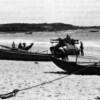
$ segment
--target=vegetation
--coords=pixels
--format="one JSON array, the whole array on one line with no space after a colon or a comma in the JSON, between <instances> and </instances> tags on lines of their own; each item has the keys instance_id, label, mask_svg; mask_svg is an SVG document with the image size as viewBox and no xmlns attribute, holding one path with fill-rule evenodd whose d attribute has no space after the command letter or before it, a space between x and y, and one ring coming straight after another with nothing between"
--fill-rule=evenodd
<instances>
[{"instance_id":1,"label":"vegetation","mask_svg":"<svg viewBox=\"0 0 100 100\"><path fill-rule=\"evenodd\" d=\"M37 31L35 32L42 31L56 31L69 30L84 29L93 28L97 29L100 28L100 26L94 26L88 27L90 26L87 27L77 26L69 24L59 23L40 23L36 24L32 23L34 24L22 23L11 23L9 24L1 24L0 27L0 32L26 32Z\"/></svg>"}]
</instances>

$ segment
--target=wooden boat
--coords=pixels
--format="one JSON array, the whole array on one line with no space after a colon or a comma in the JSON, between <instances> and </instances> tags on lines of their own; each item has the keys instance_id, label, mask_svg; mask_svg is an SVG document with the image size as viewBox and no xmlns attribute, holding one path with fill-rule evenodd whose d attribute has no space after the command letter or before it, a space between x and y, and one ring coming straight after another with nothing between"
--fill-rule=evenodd
<instances>
[{"instance_id":1,"label":"wooden boat","mask_svg":"<svg viewBox=\"0 0 100 100\"><path fill-rule=\"evenodd\" d=\"M69 73L69 74L73 73L76 74L80 73L81 74L100 74L100 65L97 65L99 64L95 62L87 63L81 63L83 62L79 63L73 62L64 61L54 57L51 58L54 63L55 64L60 68Z\"/></svg>"},{"instance_id":2,"label":"wooden boat","mask_svg":"<svg viewBox=\"0 0 100 100\"><path fill-rule=\"evenodd\" d=\"M33 45L33 43L32 43L28 46L23 48L21 45L18 49L17 47L16 49L27 50L31 49ZM11 47L4 45L0 45L2 47L8 49L13 49Z\"/></svg>"},{"instance_id":3,"label":"wooden boat","mask_svg":"<svg viewBox=\"0 0 100 100\"><path fill-rule=\"evenodd\" d=\"M0 49L0 59L3 60L12 60L25 61L51 61L51 54L40 53L30 52L23 50L16 49L12 49L8 48L10 49Z\"/></svg>"},{"instance_id":4,"label":"wooden boat","mask_svg":"<svg viewBox=\"0 0 100 100\"><path fill-rule=\"evenodd\" d=\"M90 30L90 32L100 32L97 30Z\"/></svg>"}]
</instances>

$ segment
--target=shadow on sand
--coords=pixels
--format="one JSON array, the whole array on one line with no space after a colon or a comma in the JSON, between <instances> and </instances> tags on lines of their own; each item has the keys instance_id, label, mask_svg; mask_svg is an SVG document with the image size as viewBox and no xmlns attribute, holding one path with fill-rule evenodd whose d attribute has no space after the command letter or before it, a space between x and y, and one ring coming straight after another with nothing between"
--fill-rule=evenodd
<instances>
[{"instance_id":1,"label":"shadow on sand","mask_svg":"<svg viewBox=\"0 0 100 100\"><path fill-rule=\"evenodd\" d=\"M57 71L55 72L45 72L43 73L50 74L69 74L67 72L63 71Z\"/></svg>"},{"instance_id":2,"label":"shadow on sand","mask_svg":"<svg viewBox=\"0 0 100 100\"><path fill-rule=\"evenodd\" d=\"M74 73L69 73L65 71L60 71L52 72L54 71L50 72L45 72L43 73L50 74L62 74L73 75L71 74L78 75L100 75L100 72L89 72L83 71L76 73L72 72Z\"/></svg>"}]
</instances>

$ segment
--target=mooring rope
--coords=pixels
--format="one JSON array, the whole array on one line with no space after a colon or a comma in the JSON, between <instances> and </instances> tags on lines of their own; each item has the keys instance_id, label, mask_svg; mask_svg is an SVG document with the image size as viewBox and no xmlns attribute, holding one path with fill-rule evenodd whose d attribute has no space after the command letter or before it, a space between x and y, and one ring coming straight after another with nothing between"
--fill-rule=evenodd
<instances>
[{"instance_id":1,"label":"mooring rope","mask_svg":"<svg viewBox=\"0 0 100 100\"><path fill-rule=\"evenodd\" d=\"M45 82L41 83L37 85L32 86L27 88L21 89L20 91L26 90L37 87L43 85L51 83L58 80L62 79L66 77L69 77L69 75L64 75L66 76L59 77L55 79ZM77 74L79 72L84 70L88 68L90 66L85 67L87 68L83 68L79 70L77 70L70 74L70 75L73 74ZM96 65L96 64L97 63L93 64Z\"/></svg>"},{"instance_id":2,"label":"mooring rope","mask_svg":"<svg viewBox=\"0 0 100 100\"><path fill-rule=\"evenodd\" d=\"M34 88L39 86L41 86L46 84L48 84L53 82L65 78L65 77L69 77L69 75L66 75L61 77L55 78L56 79L50 80L50 81L44 82L37 85L31 86L32 87L25 88L20 90L20 91L27 90L32 88ZM77 74L78 72L85 70L86 68L80 69L80 70L75 71L72 73L70 75L72 74ZM88 67L87 67L88 68Z\"/></svg>"},{"instance_id":3,"label":"mooring rope","mask_svg":"<svg viewBox=\"0 0 100 100\"><path fill-rule=\"evenodd\" d=\"M11 92L4 94L0 94L0 98L3 99L5 99L16 96L17 93L21 91L27 90L41 86L46 85L44 84L49 84L55 81L68 77L69 75L64 75L66 76L59 77L55 79L45 82L32 86L26 88L20 89L15 89ZM88 68L90 66L85 67L87 68L83 68L79 70L77 70L70 74L71 75L72 74L77 74L79 72L84 70ZM95 64L96 66L96 63Z\"/></svg>"}]
</instances>

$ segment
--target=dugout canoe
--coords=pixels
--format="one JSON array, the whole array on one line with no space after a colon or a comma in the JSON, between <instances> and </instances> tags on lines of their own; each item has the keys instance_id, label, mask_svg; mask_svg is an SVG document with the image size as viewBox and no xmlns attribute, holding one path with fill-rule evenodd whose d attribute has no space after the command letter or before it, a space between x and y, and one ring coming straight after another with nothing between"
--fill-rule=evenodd
<instances>
[{"instance_id":1,"label":"dugout canoe","mask_svg":"<svg viewBox=\"0 0 100 100\"><path fill-rule=\"evenodd\" d=\"M51 56L52 54L39 53L35 52L30 52L22 50L14 49L0 49L0 60L10 60L23 61L51 61Z\"/></svg>"},{"instance_id":2,"label":"dugout canoe","mask_svg":"<svg viewBox=\"0 0 100 100\"><path fill-rule=\"evenodd\" d=\"M74 73L75 74L81 73L82 74L100 74L100 66L99 62L93 62L87 63L89 62L83 63L82 62L78 63L70 61L64 61L59 59L55 57L51 57L51 58L55 65L56 65L61 69L65 71L70 74Z\"/></svg>"}]
</instances>

